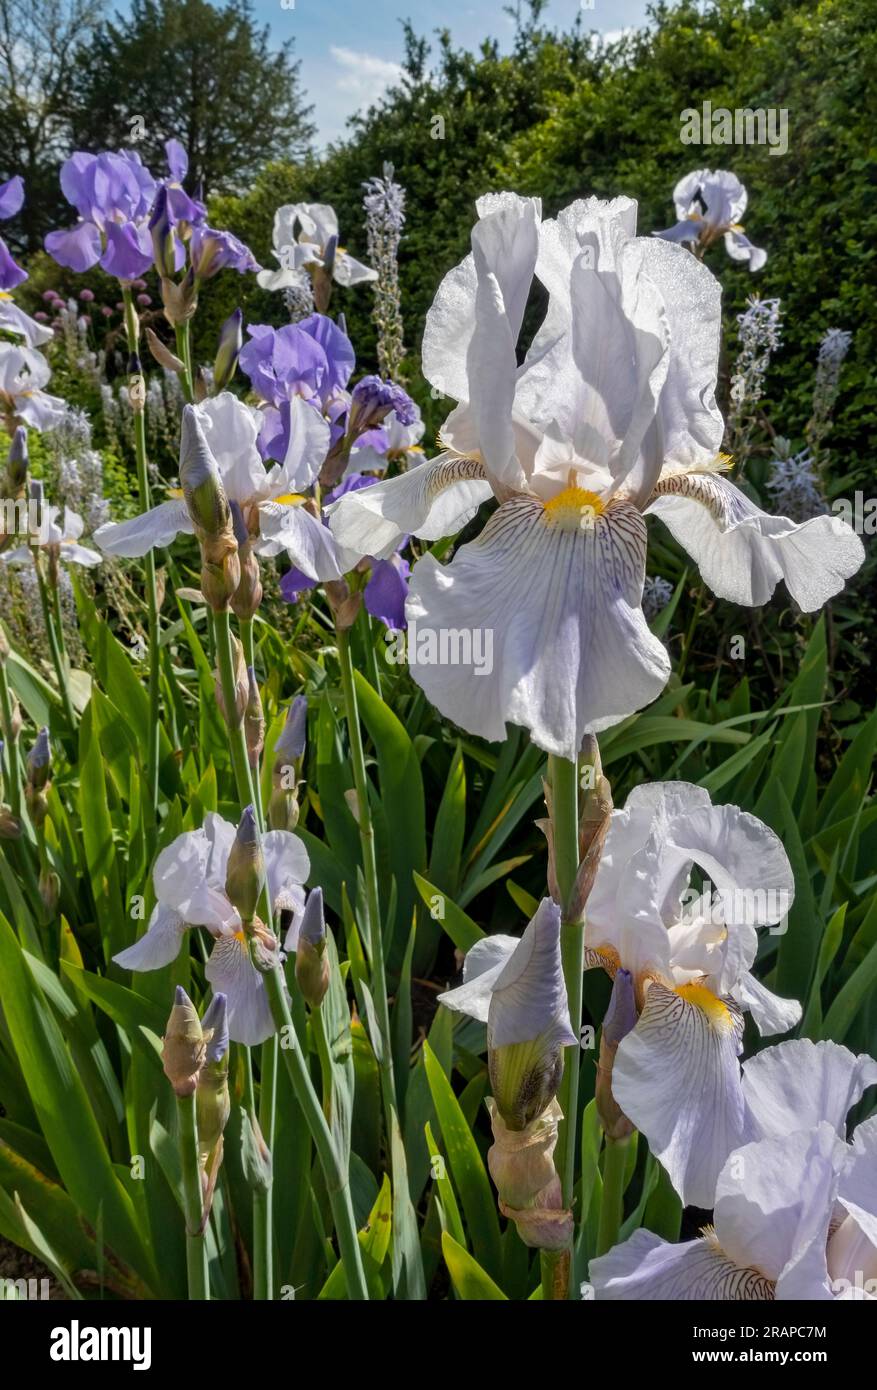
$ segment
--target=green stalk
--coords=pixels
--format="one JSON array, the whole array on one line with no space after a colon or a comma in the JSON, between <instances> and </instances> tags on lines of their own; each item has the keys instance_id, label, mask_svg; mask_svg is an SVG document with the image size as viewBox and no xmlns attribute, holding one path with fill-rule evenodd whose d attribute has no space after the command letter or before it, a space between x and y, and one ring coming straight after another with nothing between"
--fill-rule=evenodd
<instances>
[{"instance_id":1,"label":"green stalk","mask_svg":"<svg viewBox=\"0 0 877 1390\"><path fill-rule=\"evenodd\" d=\"M42 609L52 661L66 718L72 733L76 731L76 720L69 689L69 682L55 624L55 617L39 557L34 554L34 560Z\"/></svg>"},{"instance_id":2,"label":"green stalk","mask_svg":"<svg viewBox=\"0 0 877 1390\"><path fill-rule=\"evenodd\" d=\"M209 1280L207 1254L204 1234L200 1232L202 1217L202 1190L199 1164L195 1093L189 1096L177 1098L180 1156L183 1181L184 1207L185 1214L188 1287L189 1299L193 1301L209 1300Z\"/></svg>"},{"instance_id":3,"label":"green stalk","mask_svg":"<svg viewBox=\"0 0 877 1390\"><path fill-rule=\"evenodd\" d=\"M551 755L548 762L548 778L551 786L555 873L562 904L568 903L574 886L579 860L578 827L578 771L577 762ZM555 1162L561 1183L563 1206L571 1207L575 1176L575 1160L580 1058L578 1045L565 1050L564 1069L558 1093L558 1102L564 1116L559 1125ZM561 953L572 1030L578 1039L581 1034L584 921L566 921L565 912L561 927ZM569 1298L573 1273L571 1251L541 1253L543 1298Z\"/></svg>"},{"instance_id":4,"label":"green stalk","mask_svg":"<svg viewBox=\"0 0 877 1390\"><path fill-rule=\"evenodd\" d=\"M367 935L369 960L371 970L370 985L382 1037L381 1058L380 1064L388 1099L395 1097L389 1012L373 823L371 817L367 775L351 656L349 631L337 629L336 636L355 790L357 798L358 824L366 889L368 925Z\"/></svg>"},{"instance_id":5,"label":"green stalk","mask_svg":"<svg viewBox=\"0 0 877 1390\"><path fill-rule=\"evenodd\" d=\"M214 613L214 632L217 661L224 702L229 718L234 718L236 710L234 665L229 610L225 609ZM244 727L242 720L237 726L228 728L230 751L239 803L242 809L249 805L255 806L255 798L251 780Z\"/></svg>"},{"instance_id":6,"label":"green stalk","mask_svg":"<svg viewBox=\"0 0 877 1390\"><path fill-rule=\"evenodd\" d=\"M291 1016L280 967L264 976L275 1025L284 1038L283 1057L297 1098L316 1149L324 1175L338 1241L340 1258L344 1269L349 1300L369 1300L349 1185L349 1176L341 1168L328 1124L312 1084L308 1068L300 1050Z\"/></svg>"},{"instance_id":7,"label":"green stalk","mask_svg":"<svg viewBox=\"0 0 877 1390\"><path fill-rule=\"evenodd\" d=\"M149 670L148 692L149 712L146 765L149 800L153 813L153 817L157 822L159 795L160 702L159 616L155 553L150 549L144 557L148 616ZM151 493L148 475L145 416L144 410L134 408L135 451L140 508L143 513L151 509ZM130 287L123 284L123 295L128 353L139 357L139 321L134 305Z\"/></svg>"},{"instance_id":8,"label":"green stalk","mask_svg":"<svg viewBox=\"0 0 877 1390\"><path fill-rule=\"evenodd\" d=\"M19 819L22 812L22 767L18 737L13 735L13 701L9 686L5 659L0 658L0 717L2 721L3 738L8 764L8 790L11 811Z\"/></svg>"},{"instance_id":9,"label":"green stalk","mask_svg":"<svg viewBox=\"0 0 877 1390\"><path fill-rule=\"evenodd\" d=\"M629 1138L615 1140L606 1135L602 1176L603 1180L602 1198L598 1226L596 1255L601 1255L610 1250L618 1241L623 1209L624 1179Z\"/></svg>"},{"instance_id":10,"label":"green stalk","mask_svg":"<svg viewBox=\"0 0 877 1390\"><path fill-rule=\"evenodd\" d=\"M184 324L175 324L175 336L177 351L177 355L184 364L184 371L181 375L181 381L185 398L188 403L194 403L194 385L192 365L190 324L187 320Z\"/></svg>"},{"instance_id":11,"label":"green stalk","mask_svg":"<svg viewBox=\"0 0 877 1390\"><path fill-rule=\"evenodd\" d=\"M272 1186L265 1191L258 1190L254 1195L254 1299L258 1301L272 1300L274 1294L274 1272L273 1261L274 1251ZM259 1104L259 1124L267 1149L273 1153L277 1083L278 1039L276 1034L262 1044Z\"/></svg>"}]
</instances>

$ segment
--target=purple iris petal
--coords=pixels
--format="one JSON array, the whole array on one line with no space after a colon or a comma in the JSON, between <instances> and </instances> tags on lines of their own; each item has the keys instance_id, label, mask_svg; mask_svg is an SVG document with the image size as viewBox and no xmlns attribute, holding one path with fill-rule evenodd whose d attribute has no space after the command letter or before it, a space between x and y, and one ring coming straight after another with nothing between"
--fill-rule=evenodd
<instances>
[{"instance_id":1,"label":"purple iris petal","mask_svg":"<svg viewBox=\"0 0 877 1390\"><path fill-rule=\"evenodd\" d=\"M224 268L230 268L242 273L260 269L248 247L231 233L212 229L204 225L195 225L190 242L192 265L197 279L208 279Z\"/></svg>"},{"instance_id":2,"label":"purple iris petal","mask_svg":"<svg viewBox=\"0 0 877 1390\"><path fill-rule=\"evenodd\" d=\"M189 162L186 150L178 140L171 138L165 142L165 147L167 162L171 177L176 183L182 183L185 179L188 172Z\"/></svg>"},{"instance_id":3,"label":"purple iris petal","mask_svg":"<svg viewBox=\"0 0 877 1390\"><path fill-rule=\"evenodd\" d=\"M361 379L353 389L351 407L351 418L355 420L358 434L379 424L391 410L395 412L398 422L402 425L411 425L418 418L415 404L403 389L390 381L385 381L377 375L369 375Z\"/></svg>"},{"instance_id":4,"label":"purple iris petal","mask_svg":"<svg viewBox=\"0 0 877 1390\"><path fill-rule=\"evenodd\" d=\"M24 182L20 175L16 175L0 186L0 220L6 220L18 213L23 205L24 201Z\"/></svg>"},{"instance_id":5,"label":"purple iris petal","mask_svg":"<svg viewBox=\"0 0 877 1390\"><path fill-rule=\"evenodd\" d=\"M148 228L144 225L138 228L133 222L122 225L109 223L106 228L107 245L100 261L102 268L120 280L133 280L147 271L153 263L153 248Z\"/></svg>"},{"instance_id":6,"label":"purple iris petal","mask_svg":"<svg viewBox=\"0 0 877 1390\"><path fill-rule=\"evenodd\" d=\"M8 291L16 287L28 278L27 272L15 262L4 240L0 237L0 290Z\"/></svg>"},{"instance_id":7,"label":"purple iris petal","mask_svg":"<svg viewBox=\"0 0 877 1390\"><path fill-rule=\"evenodd\" d=\"M329 371L325 353L320 345L297 325L286 325L278 331L263 325L249 326L250 340L242 350L239 362L240 368L250 379L255 391L271 404L278 406L295 394L309 395L319 392L320 384Z\"/></svg>"},{"instance_id":8,"label":"purple iris petal","mask_svg":"<svg viewBox=\"0 0 877 1390\"><path fill-rule=\"evenodd\" d=\"M282 577L279 584L281 595L288 603L295 603L303 593L316 587L318 581L310 578L296 567L292 567Z\"/></svg>"},{"instance_id":9,"label":"purple iris petal","mask_svg":"<svg viewBox=\"0 0 877 1390\"><path fill-rule=\"evenodd\" d=\"M364 604L369 613L383 623L388 629L405 630L407 626L405 615L405 603L408 593L408 577L410 570L409 563L397 555L389 559L375 562L363 595Z\"/></svg>"},{"instance_id":10,"label":"purple iris petal","mask_svg":"<svg viewBox=\"0 0 877 1390\"><path fill-rule=\"evenodd\" d=\"M47 252L61 265L76 272L81 273L96 265L101 256L101 240L97 227L91 221L84 221L69 229L48 233L44 242Z\"/></svg>"},{"instance_id":11,"label":"purple iris petal","mask_svg":"<svg viewBox=\"0 0 877 1390\"><path fill-rule=\"evenodd\" d=\"M307 333L323 347L329 365L327 376L323 384L323 394L327 395L346 387L355 366L355 354L352 343L345 332L326 316L315 313L298 322L299 329Z\"/></svg>"}]
</instances>

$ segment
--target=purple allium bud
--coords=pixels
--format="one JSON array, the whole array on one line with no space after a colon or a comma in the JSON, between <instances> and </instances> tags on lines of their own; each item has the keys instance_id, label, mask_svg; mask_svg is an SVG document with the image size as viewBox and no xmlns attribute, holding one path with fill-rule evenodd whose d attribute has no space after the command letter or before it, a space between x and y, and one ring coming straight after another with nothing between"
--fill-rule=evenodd
<instances>
[{"instance_id":1,"label":"purple allium bud","mask_svg":"<svg viewBox=\"0 0 877 1390\"><path fill-rule=\"evenodd\" d=\"M152 303L151 296L145 293L141 293L136 296L136 303L143 307L149 307Z\"/></svg>"},{"instance_id":2,"label":"purple allium bud","mask_svg":"<svg viewBox=\"0 0 877 1390\"><path fill-rule=\"evenodd\" d=\"M83 302L90 303L94 301L95 295L93 291L87 288L83 288L80 292L80 297Z\"/></svg>"}]
</instances>

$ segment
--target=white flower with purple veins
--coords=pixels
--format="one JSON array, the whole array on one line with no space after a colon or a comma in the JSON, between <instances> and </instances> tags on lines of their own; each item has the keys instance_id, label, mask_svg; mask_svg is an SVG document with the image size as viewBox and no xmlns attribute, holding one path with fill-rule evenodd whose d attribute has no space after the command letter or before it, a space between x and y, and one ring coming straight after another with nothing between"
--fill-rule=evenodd
<instances>
[{"instance_id":1,"label":"white flower with purple veins","mask_svg":"<svg viewBox=\"0 0 877 1390\"><path fill-rule=\"evenodd\" d=\"M179 835L158 857L153 868L153 883L157 901L144 936L113 958L122 967L137 972L162 968L176 959L189 927L204 926L215 940L205 973L214 989L228 996L228 1022L231 1039L251 1046L263 1041L275 1031L262 975L251 961L249 941L239 912L232 902L226 888L229 857L236 839L236 827L214 813L208 813L202 828ZM289 910L300 920L305 901L303 885L310 871L309 857L302 841L289 831L275 830L260 837L268 891L274 910ZM262 926L255 929L263 949L269 954L277 949L276 939Z\"/></svg>"},{"instance_id":2,"label":"white flower with purple veins","mask_svg":"<svg viewBox=\"0 0 877 1390\"><path fill-rule=\"evenodd\" d=\"M7 422L16 421L41 431L53 428L63 419L67 406L62 399L46 393L44 389L51 376L49 364L41 353L28 346L0 343L0 414L6 417Z\"/></svg>"},{"instance_id":3,"label":"white flower with purple veins","mask_svg":"<svg viewBox=\"0 0 877 1390\"><path fill-rule=\"evenodd\" d=\"M600 864L588 902L585 943L587 968L602 966L612 977L627 971L636 1009L631 1028L618 1047L612 1074L612 1094L628 1119L643 1132L686 1204L709 1207L718 1174L730 1150L745 1139L745 1127L738 1058L744 1011L749 1011L763 1036L786 1032L801 1019L801 1005L773 994L750 973L758 950L758 927L777 924L787 915L794 898L794 877L780 838L758 819L734 806L713 806L706 790L680 781L635 787L623 810L613 812ZM709 893L688 888L695 868L713 888Z\"/></svg>"},{"instance_id":4,"label":"white flower with purple veins","mask_svg":"<svg viewBox=\"0 0 877 1390\"><path fill-rule=\"evenodd\" d=\"M491 675L460 665L419 665L411 671L437 709L473 734L503 740L507 721L526 726L539 748L574 759L586 732L605 730L658 696L671 673L668 655L647 624L641 607L646 555L645 513L659 515L719 596L750 606L766 603L781 578L802 608L813 611L840 589L865 558L860 540L839 518L819 517L801 526L761 511L720 473L719 451L725 426L714 400L721 327L719 283L699 260L664 240L635 236L636 205L628 199L580 201L543 224L539 201L505 193L479 199L472 254L444 278L428 316L423 342L423 373L436 387L459 402L441 430L445 452L414 470L337 501L329 520L340 545L381 558L407 533L432 541L458 532L493 494L500 505L476 540L459 548L448 565L426 555L414 567L406 615L422 629L493 631L494 659ZM519 367L516 348L534 272L549 293L546 318Z\"/></svg>"},{"instance_id":5,"label":"white flower with purple veins","mask_svg":"<svg viewBox=\"0 0 877 1390\"><path fill-rule=\"evenodd\" d=\"M877 1063L832 1042L815 1043L801 1039L771 1047L744 1064L741 1091L745 1111L743 1136L721 1168L712 1197L703 1205L713 1208L713 1221L695 1240L673 1245L644 1228L590 1264L590 1278L599 1300L700 1300L729 1301L877 1299L877 1115L858 1126L849 1145L846 1141L846 1114L868 1087L877 1084Z\"/></svg>"},{"instance_id":6,"label":"white flower with purple veins","mask_svg":"<svg viewBox=\"0 0 877 1390\"><path fill-rule=\"evenodd\" d=\"M330 205L300 203L281 206L275 213L273 232L273 252L280 265L280 270L261 270L256 278L262 288L273 291L296 287L299 281L299 271L308 266L322 267L339 284L344 287L376 280L377 272L357 260L338 245L339 227L336 213Z\"/></svg>"},{"instance_id":7,"label":"white flower with purple veins","mask_svg":"<svg viewBox=\"0 0 877 1390\"><path fill-rule=\"evenodd\" d=\"M261 415L226 391L202 404L184 408L181 436L181 465L196 469L200 460L217 467L227 497L259 554L273 555L294 544L297 562L303 568L314 565L328 551L335 558L335 549L327 529L301 507L300 491L316 480L329 446L330 432L328 422L299 396L290 401L289 441L283 462L267 467L257 447ZM178 533L192 534L192 524L184 498L178 497L126 522L105 524L95 534L95 541L106 554L140 557L153 547L169 545Z\"/></svg>"},{"instance_id":8,"label":"white flower with purple veins","mask_svg":"<svg viewBox=\"0 0 877 1390\"><path fill-rule=\"evenodd\" d=\"M674 227L653 234L666 240L694 245L701 254L723 236L729 257L738 261L748 261L751 272L761 269L767 261L767 252L754 246L745 235L740 220L747 206L748 196L746 188L731 171L702 169L691 172L677 183L673 194L678 222Z\"/></svg>"}]
</instances>

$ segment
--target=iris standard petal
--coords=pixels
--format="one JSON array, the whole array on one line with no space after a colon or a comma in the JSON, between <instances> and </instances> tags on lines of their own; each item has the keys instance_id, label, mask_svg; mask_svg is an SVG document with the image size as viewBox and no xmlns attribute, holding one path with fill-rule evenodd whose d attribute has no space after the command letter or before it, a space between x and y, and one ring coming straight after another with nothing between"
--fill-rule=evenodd
<instances>
[{"instance_id":1,"label":"iris standard petal","mask_svg":"<svg viewBox=\"0 0 877 1390\"><path fill-rule=\"evenodd\" d=\"M715 473L674 471L659 480L645 511L658 516L699 567L703 579L719 597L747 606L761 606L768 602L780 580L784 580L791 596L805 612L815 611L842 588L864 561L864 547L854 530L836 516L820 515L800 524L763 512L727 479Z\"/></svg>"},{"instance_id":2,"label":"iris standard petal","mask_svg":"<svg viewBox=\"0 0 877 1390\"><path fill-rule=\"evenodd\" d=\"M571 1029L567 992L562 966L560 946L561 915L559 907L548 897L540 903L526 930L495 981L488 1011L488 1042L493 1049L529 1042L537 1038L543 1039L547 1046L578 1046L578 1040Z\"/></svg>"},{"instance_id":3,"label":"iris standard petal","mask_svg":"<svg viewBox=\"0 0 877 1390\"><path fill-rule=\"evenodd\" d=\"M438 1002L455 1012L461 1012L478 1021L487 1023L490 1000L497 980L520 942L520 938L497 933L479 940L466 954L463 966L463 984L438 996Z\"/></svg>"},{"instance_id":4,"label":"iris standard petal","mask_svg":"<svg viewBox=\"0 0 877 1390\"><path fill-rule=\"evenodd\" d=\"M547 507L527 497L516 497L500 506L478 538L458 550L451 563L443 566L427 555L413 567L406 610L409 624L409 662L413 676L439 711L470 732L492 740L504 739L506 721L525 726L541 749L575 759L586 731L605 729L656 698L669 677L670 665L665 649L649 630L640 607L644 574L645 528L638 510L618 501L583 528L577 506L564 510L563 496ZM467 633L473 659L478 639L484 660L442 661L442 637ZM412 653L411 624L416 622L421 636L434 634L438 660ZM366 502L379 488L360 494Z\"/></svg>"},{"instance_id":5,"label":"iris standard petal","mask_svg":"<svg viewBox=\"0 0 877 1390\"><path fill-rule=\"evenodd\" d=\"M654 1154L659 1158L684 1203L708 1209L713 1205L717 1178L730 1153L743 1141L745 1112L738 1057L743 1021L736 1009L699 984L684 985L672 990L655 981L649 987L637 1026L620 1044L614 1061L612 1093L625 1115L645 1135Z\"/></svg>"}]
</instances>

